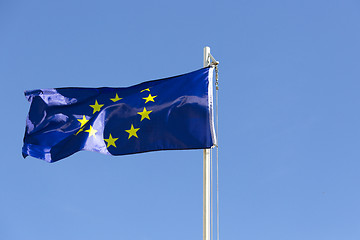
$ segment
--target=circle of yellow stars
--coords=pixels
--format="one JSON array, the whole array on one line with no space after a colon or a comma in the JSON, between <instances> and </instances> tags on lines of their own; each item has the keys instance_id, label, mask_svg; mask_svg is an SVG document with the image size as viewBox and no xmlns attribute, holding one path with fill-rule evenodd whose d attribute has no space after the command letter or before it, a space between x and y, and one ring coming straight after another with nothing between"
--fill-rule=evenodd
<instances>
[{"instance_id":1,"label":"circle of yellow stars","mask_svg":"<svg viewBox=\"0 0 360 240\"><path fill-rule=\"evenodd\" d=\"M89 120L89 118L88 120L84 114L81 119L77 119L80 123L80 128L75 135L83 131L88 133L90 138L91 136L95 137L96 135L95 134L99 131L95 130L91 124L88 128L90 129L84 130L86 124ZM130 129L125 130L129 135L128 134L128 139L129 139L133 137L138 138L137 132L141 129L139 128L135 128L133 124L131 124ZM144 120L145 119L151 120L149 114L153 111L151 110L147 110L145 106L141 112L137 112L137 114L141 116L140 122ZM152 96L150 92L150 88L147 88L142 90L141 89L140 93L147 92L149 92L148 96L143 98L141 98L145 100L145 104L149 102L155 102L155 100L154 99L158 96ZM114 138L110 133L108 138L103 140L108 144L106 144L108 149L110 146L117 147L115 142L120 138ZM92 105L88 105L93 109L93 114L97 113L95 112L100 112L102 107L105 105L103 104L99 104L97 100L94 101L96 102ZM117 93L116 93L114 98L110 98L111 102L116 102L121 100L124 98L120 98Z\"/></svg>"}]
</instances>

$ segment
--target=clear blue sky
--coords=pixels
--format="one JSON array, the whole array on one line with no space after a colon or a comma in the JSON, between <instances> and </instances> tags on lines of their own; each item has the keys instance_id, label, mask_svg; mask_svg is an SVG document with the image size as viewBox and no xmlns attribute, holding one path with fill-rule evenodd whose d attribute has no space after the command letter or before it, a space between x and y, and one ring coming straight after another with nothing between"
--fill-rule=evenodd
<instances>
[{"instance_id":1,"label":"clear blue sky","mask_svg":"<svg viewBox=\"0 0 360 240\"><path fill-rule=\"evenodd\" d=\"M26 117L29 107L22 91L30 89L74 86L85 87L124 87L144 81L182 74L202 67L204 46L210 46L212 53L220 62L220 239L273 240L360 240L360 93L360 2L355 0L267 1L167 1L41 1L15 0L0 2L0 67L1 91L0 240L63 240L134 239L145 240L178 239L197 240L202 238L202 151L170 151L115 157L84 151L53 164L32 158L22 159L21 150Z\"/></svg>"}]
</instances>

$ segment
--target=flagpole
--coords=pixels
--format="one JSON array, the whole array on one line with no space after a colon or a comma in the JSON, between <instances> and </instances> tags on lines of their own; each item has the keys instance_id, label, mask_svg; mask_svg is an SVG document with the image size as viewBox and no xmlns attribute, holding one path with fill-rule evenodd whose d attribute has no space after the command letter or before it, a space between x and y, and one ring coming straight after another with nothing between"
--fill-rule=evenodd
<instances>
[{"instance_id":1,"label":"flagpole","mask_svg":"<svg viewBox=\"0 0 360 240\"><path fill-rule=\"evenodd\" d=\"M210 149L204 149L203 152L203 240L210 240ZM203 66L206 67L210 65L210 47L206 46L204 49L204 59Z\"/></svg>"}]
</instances>

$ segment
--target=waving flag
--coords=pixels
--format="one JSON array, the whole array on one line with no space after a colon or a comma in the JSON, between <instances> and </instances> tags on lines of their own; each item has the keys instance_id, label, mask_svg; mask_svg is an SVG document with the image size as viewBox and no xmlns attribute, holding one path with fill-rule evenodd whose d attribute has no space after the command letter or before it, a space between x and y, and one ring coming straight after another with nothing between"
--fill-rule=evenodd
<instances>
[{"instance_id":1,"label":"waving flag","mask_svg":"<svg viewBox=\"0 0 360 240\"><path fill-rule=\"evenodd\" d=\"M81 150L93 151L113 155L121 155L160 150L193 149L211 148L215 142L212 111L212 68L208 67L183 75L158 80L150 81L126 88L61 88L26 91L25 96L31 104L27 119L22 153L24 157L30 156L42 159L50 162L54 162L69 156Z\"/></svg>"}]
</instances>

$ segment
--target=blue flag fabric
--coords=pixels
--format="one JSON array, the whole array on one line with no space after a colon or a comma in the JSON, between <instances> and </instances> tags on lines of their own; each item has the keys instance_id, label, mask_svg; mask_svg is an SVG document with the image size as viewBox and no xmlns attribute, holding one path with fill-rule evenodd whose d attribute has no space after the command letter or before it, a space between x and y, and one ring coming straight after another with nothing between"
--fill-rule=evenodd
<instances>
[{"instance_id":1,"label":"blue flag fabric","mask_svg":"<svg viewBox=\"0 0 360 240\"><path fill-rule=\"evenodd\" d=\"M200 149L212 147L215 139L214 134L212 96L212 68L208 67L186 74L168 78L146 82L126 88L60 88L25 91L25 96L31 104L27 119L23 146L22 151L24 157L30 156L52 162L65 158L81 150L93 151L113 155L121 155L160 150L191 149Z\"/></svg>"}]
</instances>

